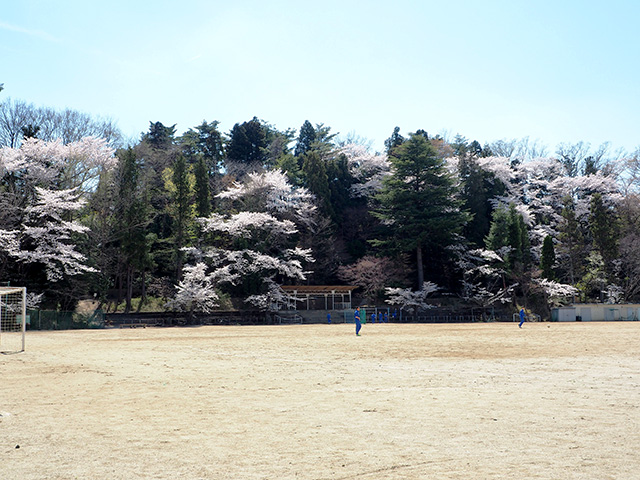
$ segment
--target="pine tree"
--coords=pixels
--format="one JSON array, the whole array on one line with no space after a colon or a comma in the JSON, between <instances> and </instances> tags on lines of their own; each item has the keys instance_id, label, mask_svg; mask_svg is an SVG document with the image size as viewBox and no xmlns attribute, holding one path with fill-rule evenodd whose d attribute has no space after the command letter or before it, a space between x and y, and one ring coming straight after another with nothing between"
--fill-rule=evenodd
<instances>
[{"instance_id":1,"label":"pine tree","mask_svg":"<svg viewBox=\"0 0 640 480\"><path fill-rule=\"evenodd\" d=\"M428 252L431 264L446 257L445 248L455 242L456 238L469 218L468 214L461 210L461 202L456 196L456 188L454 179L446 168L443 160L439 158L435 149L423 135L414 134L405 142L394 149L390 158L392 174L385 179L382 191L375 197L380 206L374 211L374 215L384 222L390 225L391 231L388 238L372 242L376 245L398 252L414 252L416 261L418 290L424 283L424 262L423 253Z\"/></svg>"}]
</instances>

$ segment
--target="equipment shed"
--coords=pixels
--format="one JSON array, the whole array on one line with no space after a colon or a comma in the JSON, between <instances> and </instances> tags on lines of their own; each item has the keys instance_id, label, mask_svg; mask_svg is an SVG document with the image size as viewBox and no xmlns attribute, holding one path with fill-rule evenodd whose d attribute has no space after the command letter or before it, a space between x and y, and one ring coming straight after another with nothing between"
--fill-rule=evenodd
<instances>
[{"instance_id":1,"label":"equipment shed","mask_svg":"<svg viewBox=\"0 0 640 480\"><path fill-rule=\"evenodd\" d=\"M286 305L283 305L283 309L295 310L299 309L343 310L352 308L352 292L359 287L356 286L312 285L284 285L280 287L284 293L287 299Z\"/></svg>"}]
</instances>

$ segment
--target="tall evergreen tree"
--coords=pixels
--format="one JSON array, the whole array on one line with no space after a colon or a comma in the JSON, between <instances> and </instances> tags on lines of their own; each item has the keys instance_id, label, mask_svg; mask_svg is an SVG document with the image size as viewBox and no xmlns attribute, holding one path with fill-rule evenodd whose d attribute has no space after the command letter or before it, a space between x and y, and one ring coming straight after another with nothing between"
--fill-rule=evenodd
<instances>
[{"instance_id":1,"label":"tall evergreen tree","mask_svg":"<svg viewBox=\"0 0 640 480\"><path fill-rule=\"evenodd\" d=\"M354 180L349 171L348 161L345 155L340 155L331 159L327 164L326 168L330 193L330 200L334 214L333 219L337 224L342 224L345 209L352 203L350 192L351 185L353 184Z\"/></svg>"},{"instance_id":2,"label":"tall evergreen tree","mask_svg":"<svg viewBox=\"0 0 640 480\"><path fill-rule=\"evenodd\" d=\"M230 161L248 164L258 163L262 164L265 157L265 149L267 146L267 141L265 129L258 118L254 117L251 121L240 124L236 123L230 133L230 138L227 144L227 157Z\"/></svg>"},{"instance_id":3,"label":"tall evergreen tree","mask_svg":"<svg viewBox=\"0 0 640 480\"><path fill-rule=\"evenodd\" d=\"M510 204L509 207L503 205L498 207L493 212L490 230L485 240L486 247L499 253L502 257L508 267L512 269L518 265L525 267L530 263L530 243L527 228L524 222L522 215L517 212L514 204Z\"/></svg>"},{"instance_id":4,"label":"tall evergreen tree","mask_svg":"<svg viewBox=\"0 0 640 480\"><path fill-rule=\"evenodd\" d=\"M589 223L594 246L599 252L604 262L605 270L610 274L613 270L613 260L617 258L618 252L619 222L618 218L615 212L604 205L603 199L601 193L594 193L591 198Z\"/></svg>"},{"instance_id":5,"label":"tall evergreen tree","mask_svg":"<svg viewBox=\"0 0 640 480\"><path fill-rule=\"evenodd\" d=\"M302 186L303 183L302 178L302 171L297 159L296 159L292 153L287 153L282 155L276 160L275 167L283 172L287 177L290 183L295 186Z\"/></svg>"},{"instance_id":6,"label":"tall evergreen tree","mask_svg":"<svg viewBox=\"0 0 640 480\"><path fill-rule=\"evenodd\" d=\"M464 209L469 211L472 216L471 220L465 225L464 234L466 239L477 246L483 246L485 237L489 234L493 209L490 200L505 193L505 188L503 184L497 181L492 173L480 168L475 157L470 154L460 156L458 167L459 174L462 181L462 188L461 197L464 202Z\"/></svg>"},{"instance_id":7,"label":"tall evergreen tree","mask_svg":"<svg viewBox=\"0 0 640 480\"><path fill-rule=\"evenodd\" d=\"M559 244L558 248L559 262L562 265L568 281L574 286L582 274L583 266L583 257L585 256L584 237L575 210L575 204L573 198L568 195L562 198L563 206L561 212L563 220L559 225Z\"/></svg>"},{"instance_id":8,"label":"tall evergreen tree","mask_svg":"<svg viewBox=\"0 0 640 480\"><path fill-rule=\"evenodd\" d=\"M305 177L305 185L308 190L316 196L317 202L322 212L330 217L334 217L335 213L333 210L331 202L331 191L329 187L329 183L326 166L320 155L317 151L312 150L303 156L303 165L302 170Z\"/></svg>"},{"instance_id":9,"label":"tall evergreen tree","mask_svg":"<svg viewBox=\"0 0 640 480\"><path fill-rule=\"evenodd\" d=\"M301 156L308 152L316 141L316 131L311 123L306 119L302 126L301 126L295 149L294 155L297 157Z\"/></svg>"},{"instance_id":10,"label":"tall evergreen tree","mask_svg":"<svg viewBox=\"0 0 640 480\"><path fill-rule=\"evenodd\" d=\"M383 189L375 198L380 203L374 214L385 223L390 224L392 234L387 238L373 243L402 252L414 252L416 261L417 273L417 286L420 290L424 283L424 253L428 252L430 261L441 260L446 255L445 248L455 242L458 235L469 218L468 214L461 210L461 202L456 195L456 182L446 168L444 160L439 158L435 149L423 135L413 134L408 140L394 149L390 158L393 173L385 179Z\"/></svg>"},{"instance_id":11,"label":"tall evergreen tree","mask_svg":"<svg viewBox=\"0 0 640 480\"><path fill-rule=\"evenodd\" d=\"M183 154L189 158L191 163L195 163L193 159L202 156L205 160L209 175L212 176L218 174L223 166L225 154L224 149L224 143L222 134L218 129L219 122L215 121L209 122L203 121L201 125L194 128L196 129L190 129L177 139L182 149Z\"/></svg>"},{"instance_id":12,"label":"tall evergreen tree","mask_svg":"<svg viewBox=\"0 0 640 480\"><path fill-rule=\"evenodd\" d=\"M165 183L171 195L171 201L168 206L173 223L172 227L173 235L174 274L176 279L178 278L182 269L184 262L184 253L182 249L189 244L194 214L193 195L193 185L194 181L193 176L190 172L185 159L183 155L178 155L170 171L165 172Z\"/></svg>"},{"instance_id":13,"label":"tall evergreen tree","mask_svg":"<svg viewBox=\"0 0 640 480\"><path fill-rule=\"evenodd\" d=\"M119 179L118 200L119 235L125 288L125 312L130 312L132 304L133 291L136 273L140 273L148 267L149 255L145 229L147 222L147 205L145 195L140 182L140 166L133 150L129 148L121 153L121 170Z\"/></svg>"},{"instance_id":14,"label":"tall evergreen tree","mask_svg":"<svg viewBox=\"0 0 640 480\"><path fill-rule=\"evenodd\" d=\"M194 171L195 179L196 214L200 217L207 217L211 212L210 192L209 183L209 176L207 166L204 157L200 157Z\"/></svg>"},{"instance_id":15,"label":"tall evergreen tree","mask_svg":"<svg viewBox=\"0 0 640 480\"><path fill-rule=\"evenodd\" d=\"M149 132L143 136L143 140L146 140L154 149L168 150L174 141L176 126L175 124L169 127L164 126L161 122L150 122Z\"/></svg>"},{"instance_id":16,"label":"tall evergreen tree","mask_svg":"<svg viewBox=\"0 0 640 480\"><path fill-rule=\"evenodd\" d=\"M555 255L555 250L554 246L553 239L549 234L544 238L541 252L540 263L540 267L542 271L542 276L549 280L555 280L554 267L556 258Z\"/></svg>"},{"instance_id":17,"label":"tall evergreen tree","mask_svg":"<svg viewBox=\"0 0 640 480\"><path fill-rule=\"evenodd\" d=\"M400 127L396 126L393 131L392 135L384 141L386 153L389 154L393 151L392 150L401 145L406 139L400 134Z\"/></svg>"}]
</instances>

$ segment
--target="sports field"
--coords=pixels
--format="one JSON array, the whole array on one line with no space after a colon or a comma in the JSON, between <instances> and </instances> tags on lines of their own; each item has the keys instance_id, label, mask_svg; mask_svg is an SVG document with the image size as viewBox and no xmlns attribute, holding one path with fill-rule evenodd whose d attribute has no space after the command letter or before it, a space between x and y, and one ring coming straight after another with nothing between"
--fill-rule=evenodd
<instances>
[{"instance_id":1,"label":"sports field","mask_svg":"<svg viewBox=\"0 0 640 480\"><path fill-rule=\"evenodd\" d=\"M326 479L640 479L640 322L620 323L527 323L521 330L513 323L446 325L364 324L361 337L355 337L353 325L261 326L125 329L27 333L25 353L0 356L0 478L4 480L53 479Z\"/></svg>"}]
</instances>

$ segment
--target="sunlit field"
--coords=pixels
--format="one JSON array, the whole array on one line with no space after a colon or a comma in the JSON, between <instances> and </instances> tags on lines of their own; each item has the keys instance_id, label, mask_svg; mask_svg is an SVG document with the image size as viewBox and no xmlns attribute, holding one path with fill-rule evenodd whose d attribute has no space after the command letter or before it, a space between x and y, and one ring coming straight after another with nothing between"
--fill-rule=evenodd
<instances>
[{"instance_id":1,"label":"sunlit field","mask_svg":"<svg viewBox=\"0 0 640 480\"><path fill-rule=\"evenodd\" d=\"M238 326L91 330L55 332L27 332L25 353L0 356L0 476L3 480L50 479L435 479L637 479L640 466L640 323L528 323L520 330L515 323L446 325L364 324L361 337L355 337L353 325Z\"/></svg>"}]
</instances>

